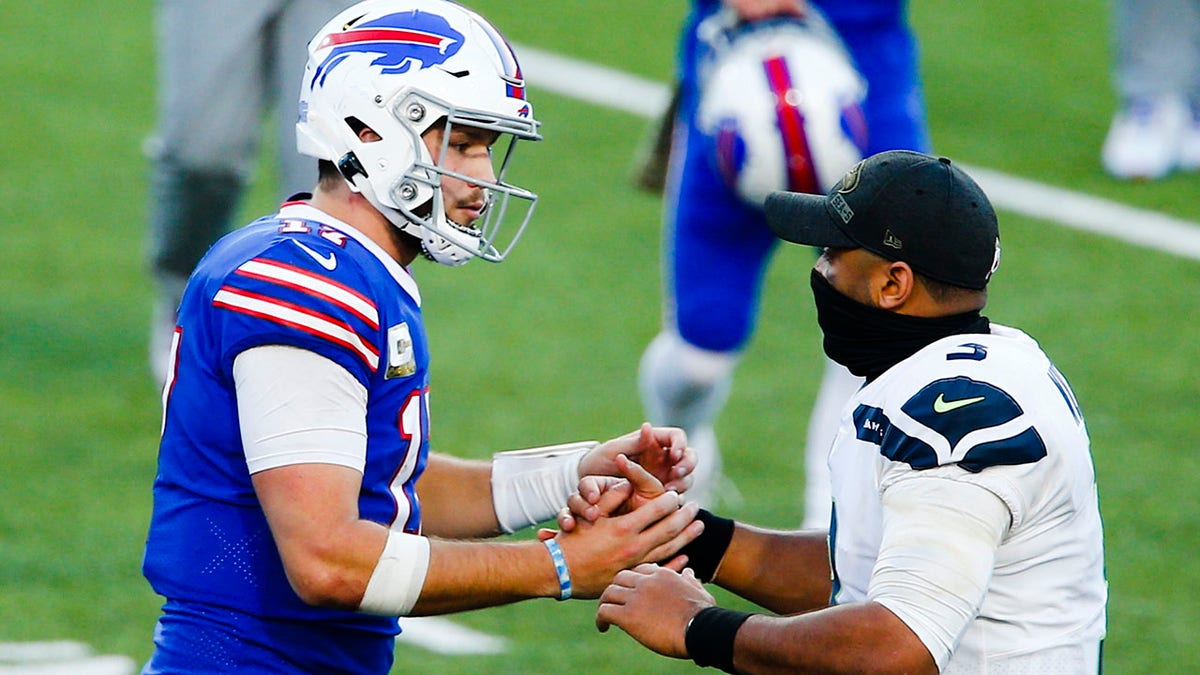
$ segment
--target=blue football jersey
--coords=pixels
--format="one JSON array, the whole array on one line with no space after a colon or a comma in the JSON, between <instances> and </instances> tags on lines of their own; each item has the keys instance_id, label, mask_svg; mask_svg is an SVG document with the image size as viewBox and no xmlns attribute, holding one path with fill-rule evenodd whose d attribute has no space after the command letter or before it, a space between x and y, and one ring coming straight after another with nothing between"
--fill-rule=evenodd
<instances>
[{"instance_id":1,"label":"blue football jersey","mask_svg":"<svg viewBox=\"0 0 1200 675\"><path fill-rule=\"evenodd\" d=\"M223 238L208 253L192 275L180 306L170 373L163 393L164 415L153 511L142 570L156 592L167 598L167 613L177 621L160 622L160 629L179 626L178 618L221 627L235 653L245 643L270 651L274 639L291 657L320 671L368 672L388 665L353 661L373 651L365 648L345 654L321 642L327 637L334 643L344 636L385 638L387 647L374 650L391 662L391 640L398 631L397 619L308 606L291 589L263 512L256 497L240 437L233 374L234 359L245 350L264 345L286 345L312 351L345 367L367 390L367 446L359 504L361 517L410 533L420 533L421 514L414 487L426 464L428 449L428 349L417 286L410 273L363 234L302 202L289 202L274 216L263 218Z\"/></svg>"}]
</instances>

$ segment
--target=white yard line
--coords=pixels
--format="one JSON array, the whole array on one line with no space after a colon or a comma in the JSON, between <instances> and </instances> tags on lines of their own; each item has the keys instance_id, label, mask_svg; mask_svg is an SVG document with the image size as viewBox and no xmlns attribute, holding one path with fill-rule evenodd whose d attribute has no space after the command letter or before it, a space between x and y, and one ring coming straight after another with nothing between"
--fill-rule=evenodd
<instances>
[{"instance_id":1,"label":"white yard line","mask_svg":"<svg viewBox=\"0 0 1200 675\"><path fill-rule=\"evenodd\" d=\"M986 191L996 207L1023 215L1056 223L1063 226L1111 237L1132 244L1200 261L1200 224L1159 213L1009 175L988 169L964 165ZM646 117L656 116L664 109L669 98L669 89L665 84L588 62L566 57L525 45L518 45L516 49L521 58L524 74L532 85L591 103Z\"/></svg>"},{"instance_id":2,"label":"white yard line","mask_svg":"<svg viewBox=\"0 0 1200 675\"><path fill-rule=\"evenodd\" d=\"M94 655L90 646L80 642L63 640L59 641L13 642L0 643L0 675L131 675L136 672L137 666L131 658L121 655Z\"/></svg>"},{"instance_id":3,"label":"white yard line","mask_svg":"<svg viewBox=\"0 0 1200 675\"><path fill-rule=\"evenodd\" d=\"M506 639L478 631L439 617L401 617L400 622L402 633L397 639L398 646L403 648L407 643L439 654L458 655L496 654L504 652L509 647Z\"/></svg>"},{"instance_id":4,"label":"white yard line","mask_svg":"<svg viewBox=\"0 0 1200 675\"><path fill-rule=\"evenodd\" d=\"M61 660L85 657L92 654L91 648L86 644L81 642L65 640L53 640L51 641L19 642L0 642L0 664Z\"/></svg>"},{"instance_id":5,"label":"white yard line","mask_svg":"<svg viewBox=\"0 0 1200 675\"><path fill-rule=\"evenodd\" d=\"M1066 227L1110 237L1132 244L1200 261L1200 224L1105 199L1063 189L979 167L965 167L990 196L996 206L1023 215L1056 223Z\"/></svg>"},{"instance_id":6,"label":"white yard line","mask_svg":"<svg viewBox=\"0 0 1200 675\"><path fill-rule=\"evenodd\" d=\"M115 655L104 655L70 660L24 664L0 665L0 675L133 675L137 670L137 666L130 657Z\"/></svg>"},{"instance_id":7,"label":"white yard line","mask_svg":"<svg viewBox=\"0 0 1200 675\"><path fill-rule=\"evenodd\" d=\"M525 45L516 45L514 49L519 56L526 81L536 87L543 87L557 93L598 105L646 117L656 116L664 110L670 98L669 88L661 83L600 65L556 54Z\"/></svg>"},{"instance_id":8,"label":"white yard line","mask_svg":"<svg viewBox=\"0 0 1200 675\"><path fill-rule=\"evenodd\" d=\"M0 642L0 675L132 675L139 668L130 657L120 655L95 655L91 647L83 642L63 640L29 642ZM486 655L503 653L510 646L505 638L484 633L439 617L401 617L402 632L398 639L398 646L403 649L410 646L445 655Z\"/></svg>"}]
</instances>

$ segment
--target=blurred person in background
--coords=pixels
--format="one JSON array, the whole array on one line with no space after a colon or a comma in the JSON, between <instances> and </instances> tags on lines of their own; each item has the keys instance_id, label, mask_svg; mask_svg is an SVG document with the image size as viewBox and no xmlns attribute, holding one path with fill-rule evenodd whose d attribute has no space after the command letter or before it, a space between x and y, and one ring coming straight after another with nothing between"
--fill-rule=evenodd
<instances>
[{"instance_id":1,"label":"blurred person in background","mask_svg":"<svg viewBox=\"0 0 1200 675\"><path fill-rule=\"evenodd\" d=\"M706 504L738 501L737 487L723 477L721 453L714 425L730 394L736 368L754 332L764 274L778 243L766 224L761 201L771 188L822 193L863 155L891 149L927 150L929 145L915 39L902 0L866 0L854 3L792 0L696 0L684 25L677 63L678 91L643 162L639 185L665 193L663 248L663 327L644 352L639 366L639 389L648 420L684 428L699 457L692 497ZM829 516L827 452L841 407L862 381L827 359L805 442L805 526L825 527ZM809 35L829 32L826 21L864 83L838 77L845 68L834 59L811 64L812 48L795 56L774 58L772 45L757 46L755 40L776 40L779 24L802 22ZM746 52L759 61L724 78L729 61L746 60ZM762 171L763 158L776 164L774 173Z\"/></svg>"},{"instance_id":2,"label":"blurred person in background","mask_svg":"<svg viewBox=\"0 0 1200 675\"><path fill-rule=\"evenodd\" d=\"M279 199L312 186L316 179L315 163L297 152L294 127L296 119L296 82L304 68L306 41L326 20L351 3L347 0L160 0L156 4L157 94L157 129L145 144L150 161L148 256L155 287L148 350L151 370L159 383L163 382L176 311L189 275L202 256L218 238L235 227L234 217L257 160L266 112L274 113L270 125L277 131Z\"/></svg>"},{"instance_id":3,"label":"blurred person in background","mask_svg":"<svg viewBox=\"0 0 1200 675\"><path fill-rule=\"evenodd\" d=\"M1176 170L1193 171L1200 168L1200 0L1114 0L1113 12L1114 60L1112 78L1120 102L1102 147L1101 158L1105 170L1116 178L1130 180L1157 180Z\"/></svg>"}]
</instances>

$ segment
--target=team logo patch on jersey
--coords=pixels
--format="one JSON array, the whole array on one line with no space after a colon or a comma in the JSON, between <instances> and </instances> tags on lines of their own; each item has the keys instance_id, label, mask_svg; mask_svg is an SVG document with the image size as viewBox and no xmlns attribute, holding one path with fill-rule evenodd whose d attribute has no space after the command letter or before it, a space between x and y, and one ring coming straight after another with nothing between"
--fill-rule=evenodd
<instances>
[{"instance_id":1,"label":"team logo patch on jersey","mask_svg":"<svg viewBox=\"0 0 1200 675\"><path fill-rule=\"evenodd\" d=\"M387 367L385 371L385 379L390 379L410 376L416 372L416 360L409 328L406 322L388 328L388 356Z\"/></svg>"},{"instance_id":2,"label":"team logo patch on jersey","mask_svg":"<svg viewBox=\"0 0 1200 675\"><path fill-rule=\"evenodd\" d=\"M447 20L439 15L417 10L393 14L354 27L344 32L329 34L316 49L332 48L315 72L311 85L322 84L329 73L352 54L374 54L378 57L372 62L372 66L381 66L384 74L405 73L414 68L418 70L441 64L456 54L462 46L464 36L452 28Z\"/></svg>"}]
</instances>

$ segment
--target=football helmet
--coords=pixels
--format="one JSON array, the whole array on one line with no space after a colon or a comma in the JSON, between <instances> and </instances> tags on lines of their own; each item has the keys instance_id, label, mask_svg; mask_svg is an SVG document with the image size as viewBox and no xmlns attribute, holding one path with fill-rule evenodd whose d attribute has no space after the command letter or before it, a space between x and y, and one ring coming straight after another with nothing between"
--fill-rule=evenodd
<instances>
[{"instance_id":1,"label":"football helmet","mask_svg":"<svg viewBox=\"0 0 1200 675\"><path fill-rule=\"evenodd\" d=\"M504 259L527 225L538 195L504 181L517 140L540 140L539 125L525 96L525 83L514 53L502 35L484 17L447 0L366 0L337 14L311 39L299 99L299 115L296 128L298 149L303 154L335 163L352 189L360 193L395 226L421 240L424 255L440 263L456 267L476 257L497 263ZM436 124L445 125L440 158L445 158L452 126L464 125L497 132L499 137L493 149L495 181L453 172L434 159L421 137ZM447 217L441 186L442 176L452 176L483 187L487 202L480 219L474 223L455 223ZM365 125L383 139L364 143L357 134Z\"/></svg>"},{"instance_id":2,"label":"football helmet","mask_svg":"<svg viewBox=\"0 0 1200 675\"><path fill-rule=\"evenodd\" d=\"M768 193L777 190L816 193L825 193L866 153L867 127L861 107L867 86L835 32L811 6L803 19L790 18L743 24L734 23L730 14L720 13L701 26L701 36L711 48L712 57L701 72L702 86L697 115L698 126L710 141L714 162L729 186L747 203L761 208Z\"/></svg>"}]
</instances>

